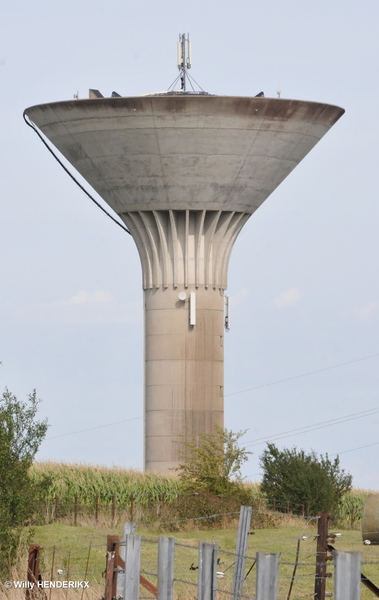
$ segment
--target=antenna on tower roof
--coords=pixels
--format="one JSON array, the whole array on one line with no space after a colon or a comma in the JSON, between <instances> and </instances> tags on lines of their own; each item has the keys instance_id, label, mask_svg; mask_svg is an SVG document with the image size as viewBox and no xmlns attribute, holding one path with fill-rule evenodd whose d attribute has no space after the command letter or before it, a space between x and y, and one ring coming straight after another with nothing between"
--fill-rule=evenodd
<instances>
[{"instance_id":1,"label":"antenna on tower roof","mask_svg":"<svg viewBox=\"0 0 379 600\"><path fill-rule=\"evenodd\" d=\"M189 34L184 34L179 34L179 40L177 43L177 65L179 70L179 74L168 89L168 92L197 93L202 93L206 94L199 84L191 77L189 75L188 71L192 65L192 52L191 43L189 39ZM174 87L180 79L181 89L179 90L173 90ZM195 90L193 83L200 88L201 92ZM188 84L191 86L192 90L187 89Z\"/></svg>"},{"instance_id":2,"label":"antenna on tower roof","mask_svg":"<svg viewBox=\"0 0 379 600\"><path fill-rule=\"evenodd\" d=\"M187 70L191 68L192 59L191 52L191 43L189 39L189 34L185 35L186 34L179 34L179 40L177 44L177 53L178 57L177 62L178 68L180 72L181 87L182 91L186 91Z\"/></svg>"}]
</instances>

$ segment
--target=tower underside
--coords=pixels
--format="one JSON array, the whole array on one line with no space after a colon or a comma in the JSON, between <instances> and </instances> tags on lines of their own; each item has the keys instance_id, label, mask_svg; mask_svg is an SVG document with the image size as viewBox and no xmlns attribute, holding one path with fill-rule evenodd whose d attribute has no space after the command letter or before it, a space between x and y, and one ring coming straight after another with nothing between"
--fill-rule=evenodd
<instances>
[{"instance_id":1,"label":"tower underside","mask_svg":"<svg viewBox=\"0 0 379 600\"><path fill-rule=\"evenodd\" d=\"M227 286L228 263L235 240L247 220L343 114L343 109L325 104L280 99L224 97L190 94L174 94L126 98L106 98L55 103L35 106L25 110L26 114L122 219L134 238L141 260L143 279L145 320L145 468L167 471L177 465L177 451L183 438L200 432L213 433L216 425L223 426L224 291Z\"/></svg>"}]
</instances>

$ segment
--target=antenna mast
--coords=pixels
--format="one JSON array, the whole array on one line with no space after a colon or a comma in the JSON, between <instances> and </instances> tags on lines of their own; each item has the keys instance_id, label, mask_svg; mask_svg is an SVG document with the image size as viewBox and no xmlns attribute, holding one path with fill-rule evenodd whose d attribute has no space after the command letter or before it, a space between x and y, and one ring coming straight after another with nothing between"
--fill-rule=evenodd
<instances>
[{"instance_id":1,"label":"antenna mast","mask_svg":"<svg viewBox=\"0 0 379 600\"><path fill-rule=\"evenodd\" d=\"M187 75L187 70L191 68L192 63L191 50L191 43L189 40L189 34L185 35L186 34L179 34L179 41L177 44L177 62L178 68L180 72L181 86L181 90L185 92L186 91Z\"/></svg>"}]
</instances>

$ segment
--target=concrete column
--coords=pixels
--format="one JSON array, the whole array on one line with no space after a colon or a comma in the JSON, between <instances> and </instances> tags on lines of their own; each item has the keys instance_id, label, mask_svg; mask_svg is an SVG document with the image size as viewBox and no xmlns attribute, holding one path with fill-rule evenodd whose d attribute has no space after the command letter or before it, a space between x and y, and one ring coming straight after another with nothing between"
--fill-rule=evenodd
<instances>
[{"instance_id":1,"label":"concrete column","mask_svg":"<svg viewBox=\"0 0 379 600\"><path fill-rule=\"evenodd\" d=\"M227 267L234 242L249 215L230 211L215 211L197 210L171 211L138 211L122 215L136 243L140 255L143 275L145 332L145 469L167 472L178 466L178 452L181 442L201 432L213 434L216 426L224 427L223 411L224 383L223 365L224 357L224 291L227 285Z\"/></svg>"},{"instance_id":2,"label":"concrete column","mask_svg":"<svg viewBox=\"0 0 379 600\"><path fill-rule=\"evenodd\" d=\"M177 464L178 441L197 432L213 433L216 425L223 427L223 402L224 318L224 295L222 290L199 288L186 290L187 298L181 301L178 296L185 288L178 287L177 289L152 289L144 291L145 313L145 468L151 470L168 471ZM191 291L195 293L196 309L196 325L190 326L190 297Z\"/></svg>"}]
</instances>

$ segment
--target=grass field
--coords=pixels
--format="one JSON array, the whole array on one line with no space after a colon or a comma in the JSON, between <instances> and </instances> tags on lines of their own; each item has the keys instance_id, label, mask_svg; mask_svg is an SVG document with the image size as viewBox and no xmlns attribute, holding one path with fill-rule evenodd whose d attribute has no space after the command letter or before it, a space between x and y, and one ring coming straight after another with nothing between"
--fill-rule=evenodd
<instances>
[{"instance_id":1,"label":"grass field","mask_svg":"<svg viewBox=\"0 0 379 600\"><path fill-rule=\"evenodd\" d=\"M165 476L121 469L57 463L38 463L33 466L32 474L37 481L48 475L50 483L42 500L42 510L38 526L34 527L32 542L42 545L41 571L45 580L89 580L92 589L81 591L48 590L43 600L100 600L104 592L104 573L106 562L106 541L109 534L122 535L122 522L133 519L142 538L141 568L151 582L156 583L157 559L157 541L160 534L175 538L175 578L189 583L175 582L176 600L195 600L197 593L198 541L217 542L220 562L218 568L224 575L218 582L218 600L231 600L222 590L230 592L238 523L238 512L225 516L217 522L206 517L198 521L184 519L172 524L172 518L178 519L178 506L182 501L179 478L172 476ZM312 597L314 585L316 538L316 521L290 515L267 515L268 502L262 495L258 485L249 485L251 504L254 509L251 527L256 528L254 534L249 536L248 556L246 572L252 567L257 552L280 553L279 584L279 600L286 600L292 576L298 540L301 536L299 563L290 600ZM364 502L368 492L364 490L354 490L343 499L336 525L330 524L330 530L337 526L343 535L335 543L337 550L362 552L362 571L379 587L379 546L363 546L359 527ZM20 600L25 598L25 590L7 590L0 584L0 600ZM254 566L245 580L244 592L249 599L255 597L255 570ZM13 579L25 579L27 560L24 555ZM362 586L361 600L368 600L374 596ZM76 496L79 508L75 526L73 513ZM327 592L333 592L333 577L327 580ZM59 500L58 515L53 511L57 496ZM145 590L141 589L142 598L153 598ZM117 506L112 518L112 496ZM100 510L95 521L95 502ZM328 564L328 569L333 575L333 561Z\"/></svg>"},{"instance_id":2,"label":"grass field","mask_svg":"<svg viewBox=\"0 0 379 600\"><path fill-rule=\"evenodd\" d=\"M90 526L74 526L61 523L35 527L32 541L44 547L42 567L44 579L58 579L57 570L62 569L64 573L61 577L76 580L88 579L91 583L91 592L84 591L83 600L100 600L104 587L103 573L105 568L106 538L107 534L116 534L121 536L121 528L112 529ZM313 593L316 544L315 540L316 528L315 523L298 518L284 517L283 524L279 527L255 530L254 535L249 535L247 570L251 566L257 551L268 553L280 553L279 584L279 600L286 600L289 588L295 559L298 538L304 536L308 539L301 541L299 563L291 600L309 597ZM237 531L236 527L220 530L202 530L183 531L175 534L176 545L175 562L176 577L196 584L197 571L191 571L191 565L197 565L198 555L197 545L200 540L218 543L220 562L219 569L226 574L218 583L219 589L230 590L233 572L233 557L231 553L235 550ZM342 536L334 543L338 550L362 552L362 571L379 586L379 546L363 546L360 530L341 530ZM157 564L157 540L159 535L172 536L172 532L157 531L156 527L138 527L136 531L142 535L142 551L141 566L143 571L156 572ZM196 598L196 586L177 583L176 588L181 599ZM254 567L245 582L245 593L252 598L255 592L255 569ZM63 590L53 590L48 600L57 600L65 598ZM362 585L362 600L367 600L373 597ZM327 580L327 590L333 592L333 578ZM13 591L13 595L3 596L12 600L17 597ZM328 564L328 571L333 572L333 562ZM227 596L220 592L219 597L226 600ZM151 581L155 583L154 576L148 575ZM145 597L152 597L144 590Z\"/></svg>"}]
</instances>

